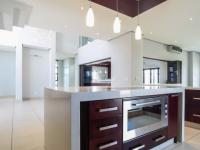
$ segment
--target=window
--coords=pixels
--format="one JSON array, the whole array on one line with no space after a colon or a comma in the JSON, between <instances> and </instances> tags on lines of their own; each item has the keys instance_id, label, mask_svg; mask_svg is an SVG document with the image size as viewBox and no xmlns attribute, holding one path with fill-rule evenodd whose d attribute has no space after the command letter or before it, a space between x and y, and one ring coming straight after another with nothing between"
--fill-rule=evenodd
<instances>
[{"instance_id":1,"label":"window","mask_svg":"<svg viewBox=\"0 0 200 150\"><path fill-rule=\"evenodd\" d=\"M147 68L149 69L144 69L143 72L143 83L146 84L158 84L159 82L159 68Z\"/></svg>"}]
</instances>

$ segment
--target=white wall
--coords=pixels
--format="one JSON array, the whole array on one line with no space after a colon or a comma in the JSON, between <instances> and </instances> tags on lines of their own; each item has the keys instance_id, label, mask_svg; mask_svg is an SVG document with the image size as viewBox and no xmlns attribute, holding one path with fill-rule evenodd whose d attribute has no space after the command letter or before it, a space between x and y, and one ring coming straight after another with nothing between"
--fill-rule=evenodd
<instances>
[{"instance_id":1,"label":"white wall","mask_svg":"<svg viewBox=\"0 0 200 150\"><path fill-rule=\"evenodd\" d=\"M189 75L188 79L189 81L189 86L198 87L200 86L200 54L196 52L189 52L189 57L188 55L189 63Z\"/></svg>"},{"instance_id":2,"label":"white wall","mask_svg":"<svg viewBox=\"0 0 200 150\"><path fill-rule=\"evenodd\" d=\"M166 84L167 78L167 68L168 70L167 66L167 62L165 61L156 60L144 58L143 61L143 67L144 69L153 68L159 68L159 80L161 84Z\"/></svg>"},{"instance_id":3,"label":"white wall","mask_svg":"<svg viewBox=\"0 0 200 150\"><path fill-rule=\"evenodd\" d=\"M15 43L16 49L16 99L18 100L22 100L22 93L23 89L22 82L23 78L22 77L22 67L23 51L23 47L36 47L40 49L47 50L50 52L48 58L49 62L47 66L45 67L49 68L49 74L48 76L49 82L48 86L50 86L54 87L55 85L55 63L56 43L56 34L54 31L41 29L35 28L28 26L23 27L25 28L13 27L13 33L16 37L16 45Z\"/></svg>"},{"instance_id":4,"label":"white wall","mask_svg":"<svg viewBox=\"0 0 200 150\"><path fill-rule=\"evenodd\" d=\"M15 73L16 75L15 66L15 56L16 56L15 52L11 51L5 51L0 50L0 82L0 97L9 96L15 96Z\"/></svg>"},{"instance_id":5,"label":"white wall","mask_svg":"<svg viewBox=\"0 0 200 150\"><path fill-rule=\"evenodd\" d=\"M112 45L111 52L112 52L111 59L111 82L112 86L116 87L119 86L126 86L141 85L142 83L142 50L141 43L134 40L134 36L133 31L129 33L124 35L110 41L111 47Z\"/></svg>"},{"instance_id":6,"label":"white wall","mask_svg":"<svg viewBox=\"0 0 200 150\"><path fill-rule=\"evenodd\" d=\"M166 46L163 44L162 44L148 40L144 39L143 42L143 49L144 57L154 58L157 59L173 61L179 60L182 61L182 85L187 86L188 84L188 52L184 51L180 54L168 52Z\"/></svg>"},{"instance_id":7,"label":"white wall","mask_svg":"<svg viewBox=\"0 0 200 150\"><path fill-rule=\"evenodd\" d=\"M44 94L44 88L47 87L48 87L49 83L49 66L48 68L49 62L49 51L47 51L35 49L24 48L23 51L23 98L42 98Z\"/></svg>"},{"instance_id":8,"label":"white wall","mask_svg":"<svg viewBox=\"0 0 200 150\"><path fill-rule=\"evenodd\" d=\"M141 41L137 43L134 39L134 35L133 31L123 35L109 41L105 41L97 40L87 45L80 48L78 52L78 65L90 62L108 58L111 58L111 66L112 64L111 71L111 78L111 82L112 86L116 87L121 86L129 86L138 85L142 84L142 56L143 58L142 49L142 45Z\"/></svg>"},{"instance_id":9,"label":"white wall","mask_svg":"<svg viewBox=\"0 0 200 150\"><path fill-rule=\"evenodd\" d=\"M16 39L16 34L13 32L4 30L0 30L0 46L16 47L17 37Z\"/></svg>"},{"instance_id":10,"label":"white wall","mask_svg":"<svg viewBox=\"0 0 200 150\"><path fill-rule=\"evenodd\" d=\"M79 47L78 54L78 64L84 64L86 63L95 61L107 58L110 58L112 54L111 53L111 43L107 41L100 40L96 40L92 42L80 48Z\"/></svg>"}]
</instances>

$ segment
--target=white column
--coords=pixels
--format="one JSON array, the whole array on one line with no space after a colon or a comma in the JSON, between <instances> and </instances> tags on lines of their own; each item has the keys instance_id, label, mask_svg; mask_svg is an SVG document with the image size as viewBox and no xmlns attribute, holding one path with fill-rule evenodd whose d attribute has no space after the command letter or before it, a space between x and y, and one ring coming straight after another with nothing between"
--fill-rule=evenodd
<instances>
[{"instance_id":1,"label":"white column","mask_svg":"<svg viewBox=\"0 0 200 150\"><path fill-rule=\"evenodd\" d=\"M22 101L23 98L22 93L22 67L23 51L22 44L18 43L16 49L16 100Z\"/></svg>"},{"instance_id":2,"label":"white column","mask_svg":"<svg viewBox=\"0 0 200 150\"><path fill-rule=\"evenodd\" d=\"M51 36L50 41L50 45L49 60L49 85L50 87L54 87L55 85L55 64L56 56L55 58L56 54L56 33L54 31L50 31L50 38Z\"/></svg>"}]
</instances>

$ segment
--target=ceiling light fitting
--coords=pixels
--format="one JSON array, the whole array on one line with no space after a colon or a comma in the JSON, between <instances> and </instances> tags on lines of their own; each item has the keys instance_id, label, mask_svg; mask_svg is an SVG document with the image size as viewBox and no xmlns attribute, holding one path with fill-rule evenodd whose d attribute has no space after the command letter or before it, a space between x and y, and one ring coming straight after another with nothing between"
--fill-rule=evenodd
<instances>
[{"instance_id":1,"label":"ceiling light fitting","mask_svg":"<svg viewBox=\"0 0 200 150\"><path fill-rule=\"evenodd\" d=\"M140 0L136 0L138 4L138 10L137 23L138 23L135 31L135 40L141 40L142 38L142 32L139 22L140 24L140 17L139 19L140 12L139 8L140 10L140 6L139 3L140 5Z\"/></svg>"},{"instance_id":2,"label":"ceiling light fitting","mask_svg":"<svg viewBox=\"0 0 200 150\"><path fill-rule=\"evenodd\" d=\"M86 26L90 27L94 27L94 23L95 21L94 16L94 12L91 6L91 0L89 2L89 8L87 12L86 19Z\"/></svg>"},{"instance_id":3,"label":"ceiling light fitting","mask_svg":"<svg viewBox=\"0 0 200 150\"><path fill-rule=\"evenodd\" d=\"M116 0L116 4L117 14L114 20L113 27L113 32L116 33L120 33L121 31L121 21L118 14L119 12L119 2L120 1Z\"/></svg>"}]
</instances>

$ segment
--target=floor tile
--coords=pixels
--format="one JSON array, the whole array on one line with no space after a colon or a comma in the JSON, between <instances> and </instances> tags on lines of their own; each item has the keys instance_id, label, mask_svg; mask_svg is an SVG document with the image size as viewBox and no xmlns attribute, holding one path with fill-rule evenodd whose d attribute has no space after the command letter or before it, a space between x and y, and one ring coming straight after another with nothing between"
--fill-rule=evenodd
<instances>
[{"instance_id":1,"label":"floor tile","mask_svg":"<svg viewBox=\"0 0 200 150\"><path fill-rule=\"evenodd\" d=\"M200 133L200 130L195 129L187 127L185 127L185 140L187 141L193 137Z\"/></svg>"},{"instance_id":2,"label":"floor tile","mask_svg":"<svg viewBox=\"0 0 200 150\"><path fill-rule=\"evenodd\" d=\"M14 101L14 99L0 99L0 150L45 150L44 147L44 101L42 100L31 100L22 102ZM175 144L167 148L166 150L200 150L200 130L198 130L186 127L185 130L186 138L185 136L186 142L182 144Z\"/></svg>"}]
</instances>

